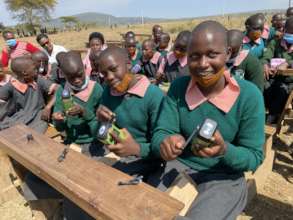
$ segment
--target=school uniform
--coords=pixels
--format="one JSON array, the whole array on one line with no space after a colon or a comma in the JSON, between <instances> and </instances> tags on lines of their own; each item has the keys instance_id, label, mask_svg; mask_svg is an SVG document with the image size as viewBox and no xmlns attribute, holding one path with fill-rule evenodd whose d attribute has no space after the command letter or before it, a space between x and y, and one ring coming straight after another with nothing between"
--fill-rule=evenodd
<instances>
[{"instance_id":1,"label":"school uniform","mask_svg":"<svg viewBox=\"0 0 293 220\"><path fill-rule=\"evenodd\" d=\"M269 110L269 114L275 115L279 115L282 111L289 95L293 87L293 76L285 76L277 75L268 81L267 80L264 94L266 106ZM267 48L261 61L264 64L270 64L273 58L280 58L287 62L291 67L293 63L293 47L288 47L286 43L283 39L279 40L273 39L269 44Z\"/></svg>"},{"instance_id":2,"label":"school uniform","mask_svg":"<svg viewBox=\"0 0 293 220\"><path fill-rule=\"evenodd\" d=\"M250 81L256 85L260 90L262 93L264 88L264 83L263 66L261 62L255 57L251 54L250 54L248 50L241 50L235 59L232 60L227 63L227 65L232 75L241 79L244 79Z\"/></svg>"},{"instance_id":3,"label":"school uniform","mask_svg":"<svg viewBox=\"0 0 293 220\"><path fill-rule=\"evenodd\" d=\"M265 42L262 37L254 41L251 41L246 35L243 39L243 49L248 50L249 50L252 55L260 59L263 55L263 51L265 50Z\"/></svg>"},{"instance_id":4,"label":"school uniform","mask_svg":"<svg viewBox=\"0 0 293 220\"><path fill-rule=\"evenodd\" d=\"M182 154L175 160L167 163L165 168L154 174L149 178L150 183L162 190L166 190L177 176L180 171L185 171L197 184L198 194L186 216L177 219L204 219L208 220L221 219L235 219L245 207L247 193L246 182L243 172L250 170L255 171L263 160L263 146L265 138L264 131L264 121L265 115L262 95L257 87L251 83L244 80L237 80L230 76L229 70L225 72L226 86L217 96L207 99L202 93L190 76L185 76L177 79L172 83L167 96L163 102L161 110L152 141L153 151L160 158L160 145L165 138L171 135L180 134L187 140L194 130L207 118L215 120L218 124L218 128L227 146L226 152L220 156L209 158L204 158L196 156L191 152L191 143L184 149Z\"/></svg>"},{"instance_id":5,"label":"school uniform","mask_svg":"<svg viewBox=\"0 0 293 220\"><path fill-rule=\"evenodd\" d=\"M64 131L66 134L65 143L68 144L74 143L80 145L82 152L88 155L93 156L97 153L95 148L96 140L97 123L96 119L95 112L99 104L103 89L99 84L93 81L89 80L88 86L83 90L79 92L74 93L67 84L67 82L64 86L59 88L56 93L56 99L53 112L63 112L64 114L64 109L62 99L62 91L66 88L71 91L72 99L74 103L81 106L85 110L85 114L82 116L66 116L64 121L53 121L55 126L58 131Z\"/></svg>"},{"instance_id":6,"label":"school uniform","mask_svg":"<svg viewBox=\"0 0 293 220\"><path fill-rule=\"evenodd\" d=\"M64 87L64 86L66 82L66 80L60 69L56 63L55 63L51 65L51 72L49 76L49 78L51 81Z\"/></svg>"},{"instance_id":7,"label":"school uniform","mask_svg":"<svg viewBox=\"0 0 293 220\"><path fill-rule=\"evenodd\" d=\"M165 81L172 83L176 78L183 76L189 75L189 69L187 63L187 56L182 57L184 58L177 59L174 54L174 52L169 52L162 63L163 63L160 67L160 72L166 73L165 74Z\"/></svg>"},{"instance_id":8,"label":"school uniform","mask_svg":"<svg viewBox=\"0 0 293 220\"><path fill-rule=\"evenodd\" d=\"M159 52L155 52L153 56L150 60L146 61L144 61L142 57L141 61L142 59L142 73L149 78L155 78L156 76L156 74L159 68L163 58L160 54Z\"/></svg>"},{"instance_id":9,"label":"school uniform","mask_svg":"<svg viewBox=\"0 0 293 220\"><path fill-rule=\"evenodd\" d=\"M157 119L159 110L163 97L163 95L159 88L154 85L150 84L149 80L144 76L142 76L137 83L124 94L118 94L112 91L109 86L106 86L102 97L101 104L107 107L116 114L116 118L115 125L121 128L126 128L137 142L140 144L140 156L136 157L132 156L121 158L121 160L115 163L113 167L130 175L142 175L146 177L151 173L160 168L162 163L160 159L154 159L152 153L151 140ZM65 212L65 219L76 220L82 219L85 220L92 220L93 218L75 204L65 199L64 206L66 207Z\"/></svg>"},{"instance_id":10,"label":"school uniform","mask_svg":"<svg viewBox=\"0 0 293 220\"><path fill-rule=\"evenodd\" d=\"M45 96L52 94L54 89L57 85L48 80L41 77L38 77L36 81L32 83L28 84L22 83L14 78L10 80L7 84L0 88L0 99L5 100L10 100L14 107L14 111L10 115L5 117L0 123L0 130L7 128L19 123L22 123L32 128L41 133L44 133L47 129L47 122L41 120L42 111L45 106Z\"/></svg>"},{"instance_id":11,"label":"school uniform","mask_svg":"<svg viewBox=\"0 0 293 220\"><path fill-rule=\"evenodd\" d=\"M171 43L169 43L167 48L163 49L161 49L158 47L157 46L157 50L161 55L162 56L164 57L167 56L168 53L172 51L173 44Z\"/></svg>"},{"instance_id":12,"label":"school uniform","mask_svg":"<svg viewBox=\"0 0 293 220\"><path fill-rule=\"evenodd\" d=\"M39 49L33 45L27 42L19 41L18 40L16 44L13 48L9 48L5 47L2 51L1 59L0 59L2 63L2 67L8 67L9 61L10 59L14 59L14 58L23 56L31 54L36 52L40 50Z\"/></svg>"},{"instance_id":13,"label":"school uniform","mask_svg":"<svg viewBox=\"0 0 293 220\"><path fill-rule=\"evenodd\" d=\"M142 60L141 62L142 56L142 52L138 49L136 49L134 56L130 57L131 65L131 72L135 74L140 73L142 73Z\"/></svg>"},{"instance_id":14,"label":"school uniform","mask_svg":"<svg viewBox=\"0 0 293 220\"><path fill-rule=\"evenodd\" d=\"M104 91L101 102L102 105L104 105L116 114L116 119L115 124L120 128L126 128L140 146L140 156L136 158L131 157L125 158L113 166L131 175L138 174L144 175L145 177L158 166L160 166L161 162L160 160L153 160L151 149L151 139L163 97L163 93L157 86L150 84L149 80L145 76L141 75L141 77L135 85L124 94L115 94L108 85ZM129 159L134 163L128 163Z\"/></svg>"},{"instance_id":15,"label":"school uniform","mask_svg":"<svg viewBox=\"0 0 293 220\"><path fill-rule=\"evenodd\" d=\"M270 27L267 23L266 25L265 23L263 31L261 36L264 41L265 45L266 47L270 41L275 37L276 31L274 27Z\"/></svg>"}]
</instances>

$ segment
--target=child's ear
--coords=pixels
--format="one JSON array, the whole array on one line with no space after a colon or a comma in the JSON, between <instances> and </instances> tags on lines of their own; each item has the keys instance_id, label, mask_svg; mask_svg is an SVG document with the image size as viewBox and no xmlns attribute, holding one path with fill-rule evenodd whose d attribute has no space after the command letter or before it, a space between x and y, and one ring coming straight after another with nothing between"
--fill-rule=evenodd
<instances>
[{"instance_id":1,"label":"child's ear","mask_svg":"<svg viewBox=\"0 0 293 220\"><path fill-rule=\"evenodd\" d=\"M228 46L227 49L227 53L226 62L228 62L232 54L232 48Z\"/></svg>"}]
</instances>

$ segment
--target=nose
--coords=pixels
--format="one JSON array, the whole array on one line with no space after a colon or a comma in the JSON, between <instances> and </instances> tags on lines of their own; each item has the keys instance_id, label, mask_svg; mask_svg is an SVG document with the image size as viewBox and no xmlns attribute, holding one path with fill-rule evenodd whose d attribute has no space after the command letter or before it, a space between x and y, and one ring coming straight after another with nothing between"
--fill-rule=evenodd
<instances>
[{"instance_id":1,"label":"nose","mask_svg":"<svg viewBox=\"0 0 293 220\"><path fill-rule=\"evenodd\" d=\"M205 69L207 69L209 66L209 64L206 56L202 56L199 62L199 64L200 68Z\"/></svg>"},{"instance_id":2,"label":"nose","mask_svg":"<svg viewBox=\"0 0 293 220\"><path fill-rule=\"evenodd\" d=\"M114 79L115 78L113 73L109 72L106 74L105 80L109 82L112 82Z\"/></svg>"}]
</instances>

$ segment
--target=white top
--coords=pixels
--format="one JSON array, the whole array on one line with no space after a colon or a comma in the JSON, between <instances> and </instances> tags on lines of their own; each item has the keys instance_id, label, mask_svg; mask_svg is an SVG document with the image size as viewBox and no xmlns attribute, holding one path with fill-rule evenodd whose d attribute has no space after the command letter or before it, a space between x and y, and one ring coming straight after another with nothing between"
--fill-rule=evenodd
<instances>
[{"instance_id":1,"label":"white top","mask_svg":"<svg viewBox=\"0 0 293 220\"><path fill-rule=\"evenodd\" d=\"M63 52L67 52L67 48L66 50L63 46L53 44L53 49L51 54L50 56L46 50L43 51L47 54L47 55L49 58L49 62L50 64L57 63L56 56L58 53Z\"/></svg>"}]
</instances>

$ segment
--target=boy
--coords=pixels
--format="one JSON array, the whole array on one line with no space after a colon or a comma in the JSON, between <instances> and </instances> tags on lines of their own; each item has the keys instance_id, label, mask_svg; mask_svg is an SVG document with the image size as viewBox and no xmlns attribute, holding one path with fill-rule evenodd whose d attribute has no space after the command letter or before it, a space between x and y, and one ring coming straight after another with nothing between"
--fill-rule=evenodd
<instances>
[{"instance_id":1,"label":"boy","mask_svg":"<svg viewBox=\"0 0 293 220\"><path fill-rule=\"evenodd\" d=\"M0 99L6 101L10 100L10 101L14 107L14 111L9 115L6 116L0 123L0 130L3 129L8 128L18 123L22 123L27 125L39 132L44 133L47 129L47 122L50 118L51 108L53 107L54 101L53 97L56 89L57 89L57 85L52 83L52 82L41 77L38 77L35 65L31 58L19 57L12 60L11 64L11 68L17 77L10 80L7 84L0 88ZM45 102L47 96L51 96L47 105Z\"/></svg>"},{"instance_id":2,"label":"boy","mask_svg":"<svg viewBox=\"0 0 293 220\"><path fill-rule=\"evenodd\" d=\"M275 39L270 42L263 56L262 61L264 65L264 73L267 80L268 80L264 95L265 99L265 102L269 112L268 123L277 123L278 118L282 111L288 97L293 87L293 77L289 76L285 76L277 75L278 70L283 70L292 67L293 61L293 55L292 50L293 46L293 19L291 16L286 22L284 30L284 36L279 40ZM277 60L272 58L281 58ZM275 63L276 60L279 63Z\"/></svg>"},{"instance_id":3,"label":"boy","mask_svg":"<svg viewBox=\"0 0 293 220\"><path fill-rule=\"evenodd\" d=\"M1 59L0 59L2 63L3 72L7 72L8 70L8 68L9 60L18 57L32 54L38 51L39 51L39 49L33 45L29 43L21 41L17 41L15 38L14 34L10 31L4 31L3 33L3 37L6 43L7 47L5 47L2 51Z\"/></svg>"},{"instance_id":4,"label":"boy","mask_svg":"<svg viewBox=\"0 0 293 220\"><path fill-rule=\"evenodd\" d=\"M52 71L51 64L48 63L49 59L47 55L42 51L38 51L32 55L32 60L34 61L37 71L38 75L39 75L47 79L51 79L51 74L52 76L51 69Z\"/></svg>"},{"instance_id":5,"label":"boy","mask_svg":"<svg viewBox=\"0 0 293 220\"><path fill-rule=\"evenodd\" d=\"M169 82L173 81L178 77L186 75L189 75L189 70L187 64L187 47L190 39L191 33L190 31L183 31L178 34L178 35L175 41L172 52L168 53L164 61L160 67L159 72L164 74L165 80Z\"/></svg>"},{"instance_id":6,"label":"boy","mask_svg":"<svg viewBox=\"0 0 293 220\"><path fill-rule=\"evenodd\" d=\"M281 39L283 35L284 31L284 27L286 20L286 19L285 15L281 13L276 13L278 14L274 14L272 18L272 27L274 31L274 38L279 39Z\"/></svg>"},{"instance_id":7,"label":"boy","mask_svg":"<svg viewBox=\"0 0 293 220\"><path fill-rule=\"evenodd\" d=\"M158 184L159 189L166 190L180 172L185 171L197 184L198 194L186 216L176 219L203 219L207 220L226 219L235 219L241 213L245 206L247 193L246 182L243 172L250 170L256 170L263 160L264 128L264 108L262 95L256 86L245 80L235 80L225 68L225 64L229 58L231 51L227 44L227 31L220 23L213 21L204 21L193 30L188 50L188 64L190 71L190 76L180 77L173 82L163 103L152 141L156 155L167 161L165 171L154 175L154 179L150 180L153 185ZM210 134L205 141L200 142L198 137L191 142L185 143L188 138L198 126L202 124L205 119L212 119L219 125L214 127L209 122L201 134Z\"/></svg>"},{"instance_id":8,"label":"boy","mask_svg":"<svg viewBox=\"0 0 293 220\"><path fill-rule=\"evenodd\" d=\"M156 24L156 25L153 26L152 30L153 40L155 44L156 47L159 45L161 34L162 36L163 30L162 26Z\"/></svg>"},{"instance_id":9,"label":"boy","mask_svg":"<svg viewBox=\"0 0 293 220\"><path fill-rule=\"evenodd\" d=\"M142 60L142 72L149 78L152 83L157 83L157 79L156 79L159 68L163 58L160 54L160 53L156 51L156 47L154 41L150 40L145 40L142 45L142 54L143 52Z\"/></svg>"},{"instance_id":10,"label":"boy","mask_svg":"<svg viewBox=\"0 0 293 220\"><path fill-rule=\"evenodd\" d=\"M89 58L91 66L91 72L89 76L92 81L96 81L97 82L101 84L99 85L102 85L104 81L99 72L99 57L101 53L101 51L99 50L92 50L90 53Z\"/></svg>"},{"instance_id":11,"label":"boy","mask_svg":"<svg viewBox=\"0 0 293 220\"><path fill-rule=\"evenodd\" d=\"M73 52L69 52L65 54L60 63L60 68L65 77L66 81L65 85L59 88L56 94L56 101L54 107L54 111L52 118L55 126L58 131L66 131L66 136L65 143L70 144L74 143L80 145L82 153L93 157L97 149L95 146L95 140L97 125L95 118L95 110L99 104L103 89L99 84L89 79L89 77L85 75L83 64L79 53ZM65 109L64 104L64 94L67 93L69 99L71 99L72 105L69 109Z\"/></svg>"},{"instance_id":12,"label":"boy","mask_svg":"<svg viewBox=\"0 0 293 220\"><path fill-rule=\"evenodd\" d=\"M157 48L157 51L160 52L161 56L166 56L169 51L170 53L171 47L172 49L172 44L170 42L170 35L167 33L162 33L160 39L159 44Z\"/></svg>"},{"instance_id":13,"label":"boy","mask_svg":"<svg viewBox=\"0 0 293 220\"><path fill-rule=\"evenodd\" d=\"M259 88L262 93L264 85L263 67L261 63L257 58L250 54L248 50L241 50L242 48L242 43L244 35L240 30L229 30L228 33L228 46L232 49L232 53L227 65L233 75L243 79L245 79L252 82L253 83Z\"/></svg>"},{"instance_id":14,"label":"boy","mask_svg":"<svg viewBox=\"0 0 293 220\"><path fill-rule=\"evenodd\" d=\"M141 61L142 55L141 51L136 47L137 43L134 37L131 38L129 37L125 39L125 48L127 49L128 53L131 63L131 72L135 74L138 73L140 73L142 69L142 65Z\"/></svg>"},{"instance_id":15,"label":"boy","mask_svg":"<svg viewBox=\"0 0 293 220\"><path fill-rule=\"evenodd\" d=\"M249 50L251 54L258 58L262 57L265 46L265 42L263 38L261 37L264 29L264 20L256 14L251 16L247 19L245 23L246 27L246 31L245 36L243 39L243 49Z\"/></svg>"}]
</instances>

